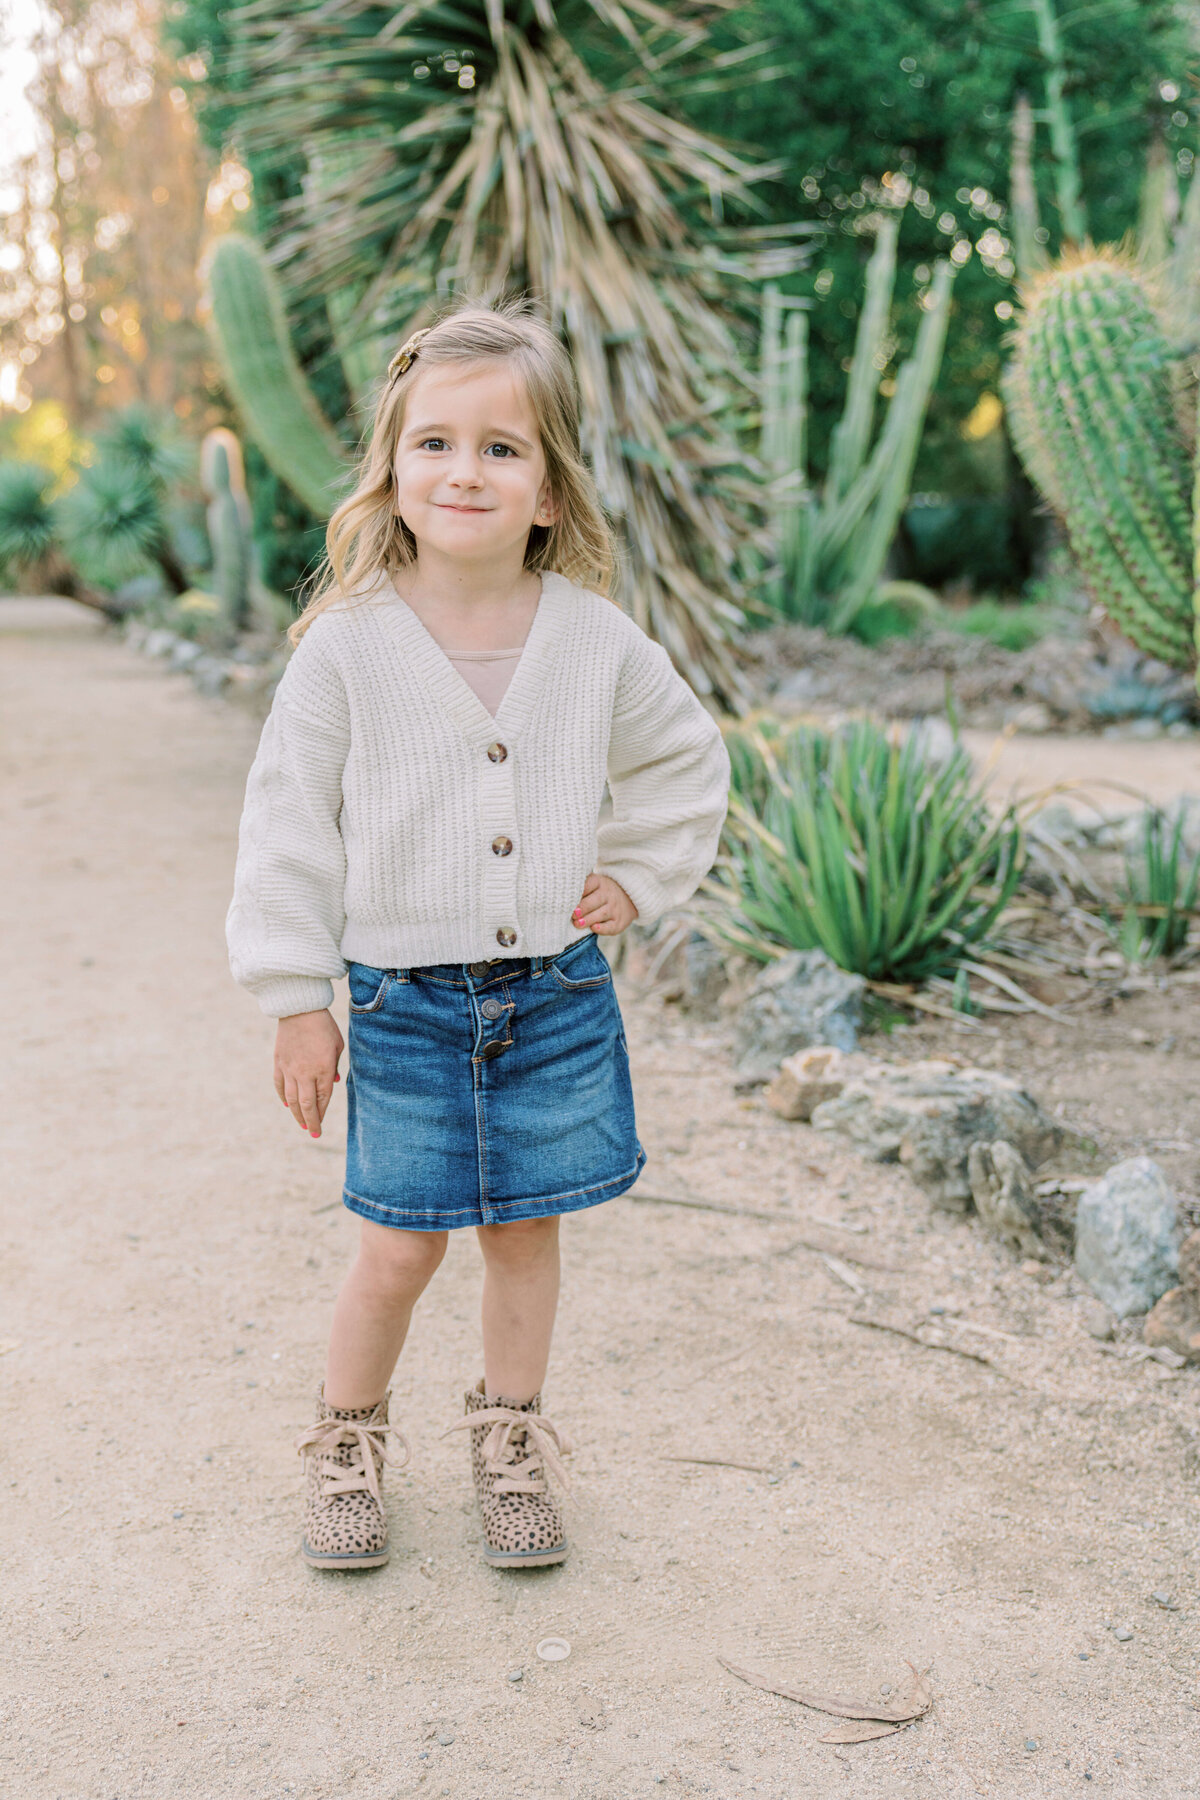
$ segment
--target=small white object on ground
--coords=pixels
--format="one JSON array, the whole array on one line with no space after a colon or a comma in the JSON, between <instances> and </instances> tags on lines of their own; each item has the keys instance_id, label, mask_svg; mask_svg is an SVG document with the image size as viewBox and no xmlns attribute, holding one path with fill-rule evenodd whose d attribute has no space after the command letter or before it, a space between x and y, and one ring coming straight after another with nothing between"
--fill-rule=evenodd
<instances>
[{"instance_id":1,"label":"small white object on ground","mask_svg":"<svg viewBox=\"0 0 1200 1800\"><path fill-rule=\"evenodd\" d=\"M549 1637L540 1641L536 1647L536 1653L541 1660L552 1661L560 1661L568 1657L570 1653L570 1646L565 1639L554 1637Z\"/></svg>"}]
</instances>

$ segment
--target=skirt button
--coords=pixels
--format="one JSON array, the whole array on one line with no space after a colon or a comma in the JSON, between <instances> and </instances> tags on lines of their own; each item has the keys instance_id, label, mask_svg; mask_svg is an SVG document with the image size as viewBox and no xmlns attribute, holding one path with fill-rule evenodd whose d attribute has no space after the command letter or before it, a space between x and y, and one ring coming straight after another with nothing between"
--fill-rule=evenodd
<instances>
[{"instance_id":1,"label":"skirt button","mask_svg":"<svg viewBox=\"0 0 1200 1800\"><path fill-rule=\"evenodd\" d=\"M502 1003L494 999L487 999L482 1004L480 1009L483 1016L491 1021L501 1017L504 1009Z\"/></svg>"},{"instance_id":2,"label":"skirt button","mask_svg":"<svg viewBox=\"0 0 1200 1800\"><path fill-rule=\"evenodd\" d=\"M505 1045L501 1042L493 1040L483 1044L480 1053L481 1057L488 1060L493 1059L504 1051Z\"/></svg>"},{"instance_id":3,"label":"skirt button","mask_svg":"<svg viewBox=\"0 0 1200 1800\"><path fill-rule=\"evenodd\" d=\"M481 978L490 972L491 963L486 961L472 963L469 966L469 970L472 976L476 978Z\"/></svg>"}]
</instances>

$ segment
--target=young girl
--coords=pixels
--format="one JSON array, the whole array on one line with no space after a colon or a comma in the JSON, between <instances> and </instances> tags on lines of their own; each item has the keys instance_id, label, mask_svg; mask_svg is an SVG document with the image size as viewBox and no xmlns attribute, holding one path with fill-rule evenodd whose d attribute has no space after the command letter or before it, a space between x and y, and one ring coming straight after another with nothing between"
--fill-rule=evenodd
<instances>
[{"instance_id":1,"label":"young girl","mask_svg":"<svg viewBox=\"0 0 1200 1800\"><path fill-rule=\"evenodd\" d=\"M334 979L349 975L348 1141L344 1204L361 1219L360 1248L336 1301L316 1421L296 1439L309 1469L303 1556L318 1568L364 1568L388 1560L382 1486L390 1381L415 1304L443 1257L449 1231L474 1227L483 1254L483 1377L465 1396L472 1469L489 1563L518 1566L561 1562L568 1548L551 1474L563 1483L564 1435L540 1408L559 1285L558 1218L628 1190L647 1160L636 1131L625 1035L607 960L597 943L686 900L712 864L727 804L729 761L717 725L656 644L603 592L612 570L611 540L581 451L572 367L554 333L526 305L463 306L411 337L393 359L355 491L333 514L316 595L291 631L294 645L249 776L227 932L233 974L277 1021L275 1089L299 1125L318 1138L345 1044L329 1010Z\"/></svg>"}]
</instances>

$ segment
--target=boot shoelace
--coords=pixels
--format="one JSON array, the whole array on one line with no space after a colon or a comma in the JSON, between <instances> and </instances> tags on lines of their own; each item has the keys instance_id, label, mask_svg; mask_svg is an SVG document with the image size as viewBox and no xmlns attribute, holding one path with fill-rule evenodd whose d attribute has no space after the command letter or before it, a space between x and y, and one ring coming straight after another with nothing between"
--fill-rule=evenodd
<instances>
[{"instance_id":1,"label":"boot shoelace","mask_svg":"<svg viewBox=\"0 0 1200 1800\"><path fill-rule=\"evenodd\" d=\"M321 1499L328 1499L347 1492L369 1491L382 1509L383 1500L375 1458L394 1467L403 1467L408 1461L411 1453L409 1445L397 1428L386 1423L372 1423L370 1419L358 1420L327 1418L307 1427L294 1441L298 1453L316 1453L316 1472ZM399 1440L404 1452L398 1459L388 1454L382 1439L389 1435ZM351 1446L349 1463L339 1463L331 1453L344 1443Z\"/></svg>"},{"instance_id":2,"label":"boot shoelace","mask_svg":"<svg viewBox=\"0 0 1200 1800\"><path fill-rule=\"evenodd\" d=\"M488 1473L496 1477L493 1493L546 1494L548 1490L545 1474L547 1467L569 1491L570 1484L562 1459L572 1448L564 1433L544 1416L499 1405L479 1409L456 1421L446 1432L488 1424L492 1427L482 1446L482 1454Z\"/></svg>"}]
</instances>

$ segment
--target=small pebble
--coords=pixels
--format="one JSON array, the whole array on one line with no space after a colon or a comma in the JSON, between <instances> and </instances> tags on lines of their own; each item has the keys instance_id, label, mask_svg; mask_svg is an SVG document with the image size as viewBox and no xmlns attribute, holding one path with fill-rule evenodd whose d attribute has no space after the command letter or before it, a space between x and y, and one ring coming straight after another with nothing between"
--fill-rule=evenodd
<instances>
[{"instance_id":1,"label":"small pebble","mask_svg":"<svg viewBox=\"0 0 1200 1800\"><path fill-rule=\"evenodd\" d=\"M1119 1626L1115 1630L1113 1635L1118 1642L1127 1642L1132 1640L1134 1636L1133 1630L1127 1626Z\"/></svg>"},{"instance_id":2,"label":"small pebble","mask_svg":"<svg viewBox=\"0 0 1200 1800\"><path fill-rule=\"evenodd\" d=\"M1090 1301L1084 1306L1082 1315L1084 1327L1089 1336L1097 1341L1106 1342L1113 1338L1115 1327L1115 1319L1107 1307L1098 1301Z\"/></svg>"},{"instance_id":3,"label":"small pebble","mask_svg":"<svg viewBox=\"0 0 1200 1800\"><path fill-rule=\"evenodd\" d=\"M1176 1610L1176 1603L1171 1593L1163 1590L1158 1590L1151 1595L1151 1599L1160 1607L1171 1610Z\"/></svg>"},{"instance_id":4,"label":"small pebble","mask_svg":"<svg viewBox=\"0 0 1200 1800\"><path fill-rule=\"evenodd\" d=\"M1082 1652L1077 1654L1080 1661L1084 1661L1089 1660L1089 1653Z\"/></svg>"},{"instance_id":5,"label":"small pebble","mask_svg":"<svg viewBox=\"0 0 1200 1800\"><path fill-rule=\"evenodd\" d=\"M508 1680L514 1683L522 1681L524 1677L524 1672L523 1668L518 1668L509 1672L508 1676Z\"/></svg>"},{"instance_id":6,"label":"small pebble","mask_svg":"<svg viewBox=\"0 0 1200 1800\"><path fill-rule=\"evenodd\" d=\"M1036 1751L1038 1747L1037 1741L1031 1738L1025 1739L1025 1747L1027 1751Z\"/></svg>"},{"instance_id":7,"label":"small pebble","mask_svg":"<svg viewBox=\"0 0 1200 1800\"><path fill-rule=\"evenodd\" d=\"M455 1734L451 1732L440 1732L437 1736L437 1743L443 1747L451 1745L455 1742Z\"/></svg>"},{"instance_id":8,"label":"small pebble","mask_svg":"<svg viewBox=\"0 0 1200 1800\"><path fill-rule=\"evenodd\" d=\"M172 1515L173 1519L178 1520L183 1518L184 1514L182 1510L175 1510Z\"/></svg>"}]
</instances>

